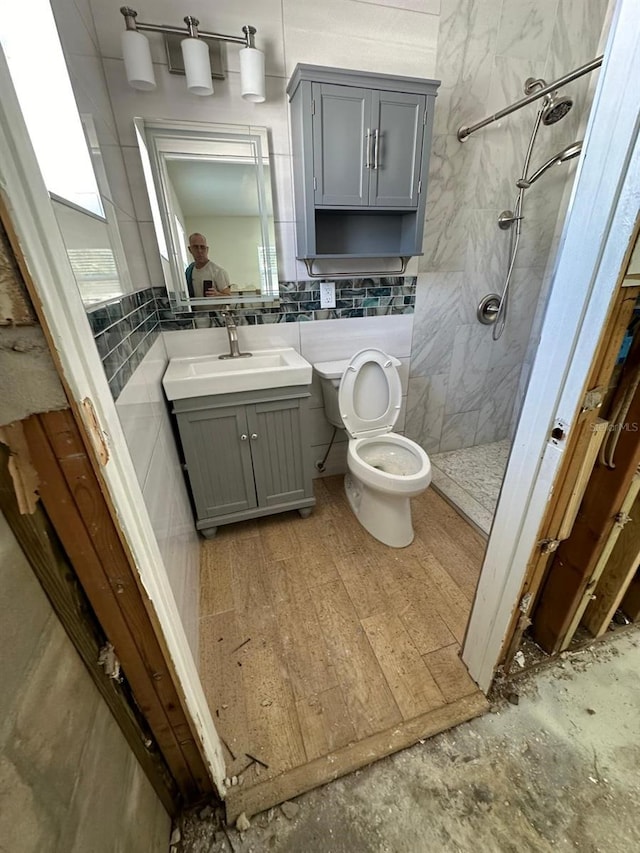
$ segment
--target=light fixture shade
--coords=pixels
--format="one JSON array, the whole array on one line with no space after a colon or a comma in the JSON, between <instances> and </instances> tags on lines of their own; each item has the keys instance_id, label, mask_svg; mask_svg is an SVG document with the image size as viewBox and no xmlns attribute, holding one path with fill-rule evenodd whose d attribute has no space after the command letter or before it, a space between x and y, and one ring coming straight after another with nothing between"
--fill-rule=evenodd
<instances>
[{"instance_id":1,"label":"light fixture shade","mask_svg":"<svg viewBox=\"0 0 640 853\"><path fill-rule=\"evenodd\" d=\"M182 40L181 44L188 90L194 94L204 96L213 94L213 89L208 45L203 39L190 37Z\"/></svg>"},{"instance_id":2,"label":"light fixture shade","mask_svg":"<svg viewBox=\"0 0 640 853\"><path fill-rule=\"evenodd\" d=\"M239 50L240 60L241 86L241 92L242 98L248 101L256 103L261 103L265 101L265 58L263 52L253 47L246 47Z\"/></svg>"},{"instance_id":3,"label":"light fixture shade","mask_svg":"<svg viewBox=\"0 0 640 853\"><path fill-rule=\"evenodd\" d=\"M144 91L150 91L156 89L156 84L149 43L145 36L135 30L125 30L122 34L122 50L127 80L133 88Z\"/></svg>"}]
</instances>

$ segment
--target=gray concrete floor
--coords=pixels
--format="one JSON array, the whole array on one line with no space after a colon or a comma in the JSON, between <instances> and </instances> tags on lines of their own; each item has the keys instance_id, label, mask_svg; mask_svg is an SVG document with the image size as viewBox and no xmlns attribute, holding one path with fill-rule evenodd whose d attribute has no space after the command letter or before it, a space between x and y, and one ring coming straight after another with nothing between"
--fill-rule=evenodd
<instances>
[{"instance_id":1,"label":"gray concrete floor","mask_svg":"<svg viewBox=\"0 0 640 853\"><path fill-rule=\"evenodd\" d=\"M172 849L183 853L262 853L433 853L504 853L508 851L579 851L583 853L633 853L640 850L640 633L635 627L610 635L586 650L567 653L551 664L513 679L504 693L517 693L518 705L498 697L490 713L303 796L284 806L254 817L247 832L221 828L219 817L209 809L187 818L181 827L182 841Z\"/></svg>"}]
</instances>

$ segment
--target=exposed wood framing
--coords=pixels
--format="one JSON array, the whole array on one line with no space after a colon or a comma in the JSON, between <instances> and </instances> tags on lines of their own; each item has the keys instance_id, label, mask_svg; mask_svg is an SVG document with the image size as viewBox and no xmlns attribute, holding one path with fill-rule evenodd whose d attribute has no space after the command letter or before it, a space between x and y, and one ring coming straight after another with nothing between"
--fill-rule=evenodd
<instances>
[{"instance_id":1,"label":"exposed wood framing","mask_svg":"<svg viewBox=\"0 0 640 853\"><path fill-rule=\"evenodd\" d=\"M33 326L38 325L36 316L30 301L19 266L17 257L11 247L9 237L4 226L6 215L6 209L4 201L0 197L0 204L3 209L2 223L0 225L0 325L7 326ZM9 222L6 227L11 227Z\"/></svg>"},{"instance_id":2,"label":"exposed wood framing","mask_svg":"<svg viewBox=\"0 0 640 853\"><path fill-rule=\"evenodd\" d=\"M556 538L561 542L568 538L573 528L577 514L607 429L609 425L607 421L600 418L585 418L585 422L590 426L588 430L582 430L579 450L577 456L574 481L569 493L564 515Z\"/></svg>"},{"instance_id":3,"label":"exposed wood framing","mask_svg":"<svg viewBox=\"0 0 640 853\"><path fill-rule=\"evenodd\" d=\"M614 519L629 491L637 466L633 449L634 433L626 433L623 469L610 470L596 462L590 480L585 482L585 465L579 461L585 452L585 432L594 428L595 419L585 418L581 424L582 412L567 448L556 491L542 525L540 541L546 538L559 540L559 548L552 554L537 549L532 556L527 577L528 588L532 593L531 608L534 636L547 652L553 653L566 648L588 603L590 588L597 580L594 573L603 549L613 529ZM617 292L602 331L586 387L607 391L612 384L617 358L640 293L640 287L627 277L638 254L640 227L640 217L637 217L633 234L620 269ZM585 491L577 515L571 525L555 520L560 516L565 519L571 502L570 491L580 479ZM634 342L634 349L624 366L627 372L630 362L640 355L640 342ZM627 419L632 420L634 416L630 408ZM637 400L631 407L636 412Z\"/></svg>"},{"instance_id":4,"label":"exposed wood framing","mask_svg":"<svg viewBox=\"0 0 640 853\"><path fill-rule=\"evenodd\" d=\"M600 550L597 561L580 599L574 607L574 613L561 645L561 650L568 648L585 612L597 593L597 587L608 567L610 561L618 552L619 539L623 531L623 524L618 522L617 518ZM637 472L631 483L623 503L617 516L627 517L637 499L640 488L640 476ZM602 631L593 633L603 633L609 623L607 622ZM623 540L623 546L625 541L626 536Z\"/></svg>"},{"instance_id":5,"label":"exposed wood framing","mask_svg":"<svg viewBox=\"0 0 640 853\"><path fill-rule=\"evenodd\" d=\"M15 476L9 472L9 463L14 458L0 438L0 507L55 611L96 686L117 722L131 748L169 814L175 816L179 798L176 784L159 751L144 718L136 709L127 684L107 677L98 664L99 652L106 638L63 550L42 506L38 503L27 514L19 504ZM24 459L19 465L29 464ZM16 425L15 430L20 431L20 425Z\"/></svg>"},{"instance_id":6,"label":"exposed wood framing","mask_svg":"<svg viewBox=\"0 0 640 853\"><path fill-rule=\"evenodd\" d=\"M187 803L212 794L212 782L202 756L201 741L192 728L192 719L186 710L186 702L152 604L142 587L130 549L117 522L117 514L103 481L102 467L109 459L90 400L75 401L64 379L60 361L43 316L41 305L4 198L0 193L0 219L4 227L1 255L14 280L12 304L19 298L25 307L21 315L39 336L40 347L47 359L46 370L39 366L36 372L43 382L34 401L32 393L21 409L22 398L14 409L23 423L29 456L39 478L39 492L46 511L106 635L115 648L137 704L144 715L175 780L180 797ZM17 364L6 372L12 386L27 386L30 381L24 370L25 354L19 350ZM4 398L1 422L8 423Z\"/></svg>"},{"instance_id":7,"label":"exposed wood framing","mask_svg":"<svg viewBox=\"0 0 640 853\"><path fill-rule=\"evenodd\" d=\"M13 481L14 489L20 513L29 515L35 511L38 499L37 491L38 481L37 474L30 461L28 448L21 421L0 427L0 444L4 444L10 451L8 462L8 472Z\"/></svg>"},{"instance_id":8,"label":"exposed wood framing","mask_svg":"<svg viewBox=\"0 0 640 853\"><path fill-rule=\"evenodd\" d=\"M23 423L32 462L40 478L39 492L45 508L105 633L114 647L137 702L177 783L180 794L187 803L212 793L211 782L176 688L169 664L145 605L144 594L138 586L136 573L123 546L73 416L69 410L34 416Z\"/></svg>"},{"instance_id":9,"label":"exposed wood framing","mask_svg":"<svg viewBox=\"0 0 640 853\"><path fill-rule=\"evenodd\" d=\"M593 450L602 437L597 435L600 408L589 408L579 414L573 427L568 436L562 464L538 536L538 544L530 558L519 601L526 601L525 618L529 618L534 611L549 566L555 555L554 551L539 547L542 542L554 542L569 536L575 519L575 509L580 504L591 470L588 466L590 456L593 463ZM640 291L640 287L620 287L604 328L585 390L606 388L610 382L621 345ZM519 644L519 638L513 639L520 623L520 637L528 625L522 623L523 610L515 609L503 648L503 664L507 671Z\"/></svg>"},{"instance_id":10,"label":"exposed wood framing","mask_svg":"<svg viewBox=\"0 0 640 853\"><path fill-rule=\"evenodd\" d=\"M635 574L640 561L640 499L637 494L628 513L629 521L622 527L593 594L593 599L589 602L581 621L594 637L605 633Z\"/></svg>"},{"instance_id":11,"label":"exposed wood framing","mask_svg":"<svg viewBox=\"0 0 640 853\"><path fill-rule=\"evenodd\" d=\"M617 514L623 509L640 461L640 433L632 431L621 431L616 452L616 467L612 469L599 464L595 467L587 488L570 538L560 545L553 564L553 571L548 575L534 619L533 636L546 652L554 653L566 647L577 624L579 611L584 607L601 571L601 556L615 529ZM640 393L636 392L627 415L628 423L640 423ZM631 372L634 362L640 358L640 340L630 354L627 364Z\"/></svg>"},{"instance_id":12,"label":"exposed wood framing","mask_svg":"<svg viewBox=\"0 0 640 853\"><path fill-rule=\"evenodd\" d=\"M524 631L531 623L530 619L537 605L541 589L555 556L555 549L544 547L544 542L557 543L569 537L587 484L589 471L585 456L591 456L587 449L593 446L593 432L600 412L598 407L585 407L579 414L567 439L562 462L537 539L538 543L529 560L519 600L521 607L515 609L504 641L501 659L504 670L508 671ZM619 351L640 293L640 286L630 286L624 275L631 267L640 245L640 218L639 216L620 273L617 291L604 326L585 388L587 399L591 390L605 391L611 382ZM582 483L583 494L578 487L578 480Z\"/></svg>"},{"instance_id":13,"label":"exposed wood framing","mask_svg":"<svg viewBox=\"0 0 640 853\"><path fill-rule=\"evenodd\" d=\"M68 403L42 330L38 323L7 233L0 220L0 424L7 424L21 419L35 412L45 411L67 407ZM2 200L0 196L0 214L2 214Z\"/></svg>"},{"instance_id":14,"label":"exposed wood framing","mask_svg":"<svg viewBox=\"0 0 640 853\"><path fill-rule=\"evenodd\" d=\"M621 603L621 609L627 618L634 622L640 621L640 571L637 571Z\"/></svg>"}]
</instances>

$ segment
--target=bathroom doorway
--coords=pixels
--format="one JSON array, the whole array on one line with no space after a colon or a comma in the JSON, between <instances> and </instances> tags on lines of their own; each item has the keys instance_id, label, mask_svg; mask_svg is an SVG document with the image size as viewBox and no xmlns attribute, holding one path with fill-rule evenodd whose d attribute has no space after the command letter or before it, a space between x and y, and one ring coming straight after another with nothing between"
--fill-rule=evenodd
<instances>
[{"instance_id":1,"label":"bathroom doorway","mask_svg":"<svg viewBox=\"0 0 640 853\"><path fill-rule=\"evenodd\" d=\"M28 146L0 145L0 166L22 235L26 235L37 279L48 284L37 291L73 397L79 403L87 398L95 402L95 436L108 435L111 454L104 467L105 486L119 516L123 537L131 551L151 609L155 610L159 631L178 674L187 707L204 742L204 753L221 792L227 759L216 736L218 697L213 697L211 714L200 700L201 684L194 670L158 550L115 411L100 367L78 298L64 293L62 251L55 226L47 234L46 195L36 178L37 168L21 169ZM537 381L528 396L527 421L521 425L519 453L513 455L505 491L509 498L499 507L486 564L475 599L463 655L473 677L486 689L490 686L509 616L516 605L524 566L520 549L530 549L541 515L541 498L546 500L554 471L554 448L545 447L549 419L553 417L560 396L570 419L578 400L581 364L590 359L595 345L591 339L600 331L608 296L605 265L603 285L588 294L567 293L567 306L549 317L548 345L534 374ZM601 122L613 150L604 164L592 163L585 171L585 194L602 202L585 211L583 198L576 199L575 212L581 214L581 248L568 253L564 266L578 271L584 281L592 281L592 269L582 269L592 247L584 245L585 222L591 226L589 234L606 259L617 247L604 246L610 222L590 221L592 209L621 226L616 197L606 196L600 186L611 174L622 183L626 176L622 164L635 163L633 130L625 134L622 120L614 128L614 121ZM632 68L633 46L623 42L618 63L613 63L610 86L623 95L626 76ZM336 508L330 542L338 546L347 515ZM398 725L384 731L381 740L392 750L401 748L405 741L392 741ZM254 755L252 772L260 779L270 761ZM259 577L240 600L244 608L255 593L261 603ZM241 635L231 654L242 653L253 641ZM363 765L375 758L365 740L361 757ZM326 542L327 515L324 523L313 542ZM554 364L570 373L570 383L550 368ZM423 736L409 726L402 730L416 741ZM620 27L620 38L632 36L632 26ZM270 695L260 697L260 708L269 709ZM13 119L5 125L14 134L20 122ZM246 526L244 539L257 539ZM453 544L460 545L452 527ZM364 584L362 602L370 588ZM547 467L538 463L544 453ZM364 705L369 704L369 694L364 693ZM228 789L245 788L237 782ZM630 112L622 106L623 119ZM242 542L243 528L236 531ZM583 359L574 358L577 348ZM349 624L343 618L336 625ZM592 313L583 321L588 308Z\"/></svg>"}]
</instances>

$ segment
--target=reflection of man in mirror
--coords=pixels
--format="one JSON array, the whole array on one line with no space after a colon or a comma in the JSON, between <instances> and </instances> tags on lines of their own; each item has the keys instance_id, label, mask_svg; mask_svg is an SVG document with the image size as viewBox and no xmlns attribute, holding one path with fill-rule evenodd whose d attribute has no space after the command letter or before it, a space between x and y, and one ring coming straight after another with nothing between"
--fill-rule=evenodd
<instances>
[{"instance_id":1,"label":"reflection of man in mirror","mask_svg":"<svg viewBox=\"0 0 640 853\"><path fill-rule=\"evenodd\" d=\"M189 251L195 260L187 268L185 272L189 295L191 297L211 297L226 296L230 294L230 281L226 270L216 264L207 257L209 249L206 238L201 234L196 232L189 236Z\"/></svg>"}]
</instances>

